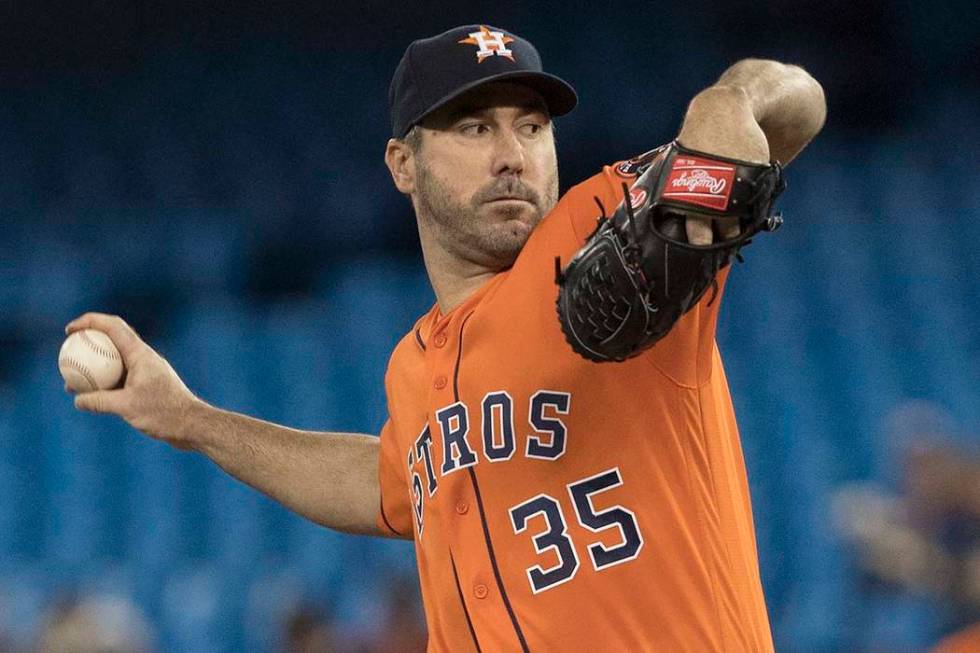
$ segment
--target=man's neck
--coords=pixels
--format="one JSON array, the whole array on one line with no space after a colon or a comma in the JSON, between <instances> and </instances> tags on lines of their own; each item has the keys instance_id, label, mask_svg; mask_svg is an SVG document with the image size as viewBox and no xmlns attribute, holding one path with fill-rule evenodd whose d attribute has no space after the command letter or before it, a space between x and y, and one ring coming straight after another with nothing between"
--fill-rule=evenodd
<instances>
[{"instance_id":1,"label":"man's neck","mask_svg":"<svg viewBox=\"0 0 980 653\"><path fill-rule=\"evenodd\" d=\"M424 256L429 279L435 294L440 311L444 316L464 302L485 283L495 275L494 271L479 268L472 265L447 265L448 261L432 261L434 257Z\"/></svg>"},{"instance_id":2,"label":"man's neck","mask_svg":"<svg viewBox=\"0 0 980 653\"><path fill-rule=\"evenodd\" d=\"M435 241L432 234L424 233L428 230L420 230L420 237L425 265L441 313L445 315L464 302L485 283L495 275L496 271L467 260L459 258Z\"/></svg>"}]
</instances>

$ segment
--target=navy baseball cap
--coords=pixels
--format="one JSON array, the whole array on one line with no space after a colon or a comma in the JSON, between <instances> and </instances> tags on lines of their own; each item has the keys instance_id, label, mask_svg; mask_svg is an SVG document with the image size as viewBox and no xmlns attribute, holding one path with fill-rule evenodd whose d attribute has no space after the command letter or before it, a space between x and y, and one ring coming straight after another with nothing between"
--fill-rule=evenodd
<instances>
[{"instance_id":1,"label":"navy baseball cap","mask_svg":"<svg viewBox=\"0 0 980 653\"><path fill-rule=\"evenodd\" d=\"M414 41L406 50L393 76L389 90L389 99L393 136L402 139L411 128L429 114L474 87L493 81L510 81L531 87L542 96L552 116L565 115L577 105L577 96L572 86L560 78L543 71L539 54L530 42L510 32L486 25L469 25L454 28L436 36Z\"/></svg>"}]
</instances>

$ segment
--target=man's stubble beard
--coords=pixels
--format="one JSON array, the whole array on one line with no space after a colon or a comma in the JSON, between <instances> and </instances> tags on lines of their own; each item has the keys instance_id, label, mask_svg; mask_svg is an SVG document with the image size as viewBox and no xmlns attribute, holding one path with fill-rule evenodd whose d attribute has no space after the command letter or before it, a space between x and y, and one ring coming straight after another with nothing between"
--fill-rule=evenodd
<instances>
[{"instance_id":1,"label":"man's stubble beard","mask_svg":"<svg viewBox=\"0 0 980 653\"><path fill-rule=\"evenodd\" d=\"M446 185L432 173L421 157L417 156L416 176L419 220L434 228L443 247L460 258L493 270L502 270L512 266L532 231L557 202L558 188L557 167L547 185L543 195L522 182L517 176L501 177L479 190L467 202L456 199ZM527 215L520 207L504 205L496 208L497 216L505 219L491 222L480 216L479 209L487 201L501 195L516 196L531 202L534 208L526 228L512 224L510 220Z\"/></svg>"}]
</instances>

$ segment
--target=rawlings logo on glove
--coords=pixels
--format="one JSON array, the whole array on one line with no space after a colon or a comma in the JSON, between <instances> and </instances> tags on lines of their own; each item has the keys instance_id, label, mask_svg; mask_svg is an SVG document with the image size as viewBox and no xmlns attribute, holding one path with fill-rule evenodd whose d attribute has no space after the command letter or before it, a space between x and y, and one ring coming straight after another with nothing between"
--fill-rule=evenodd
<instances>
[{"instance_id":1,"label":"rawlings logo on glove","mask_svg":"<svg viewBox=\"0 0 980 653\"><path fill-rule=\"evenodd\" d=\"M662 196L664 197L701 205L720 210L726 210L736 169L731 165L718 165L718 163L698 158L677 158L668 177L666 187Z\"/></svg>"}]
</instances>

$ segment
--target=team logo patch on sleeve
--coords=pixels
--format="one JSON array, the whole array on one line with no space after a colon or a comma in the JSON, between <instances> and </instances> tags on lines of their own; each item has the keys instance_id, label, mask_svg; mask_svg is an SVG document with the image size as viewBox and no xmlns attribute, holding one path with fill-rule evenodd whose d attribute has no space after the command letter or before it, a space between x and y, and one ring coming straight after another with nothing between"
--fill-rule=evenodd
<instances>
[{"instance_id":1,"label":"team logo patch on sleeve","mask_svg":"<svg viewBox=\"0 0 980 653\"><path fill-rule=\"evenodd\" d=\"M621 162L614 167L614 171L620 176L627 178L631 178L639 175L652 161L662 148L657 148L625 161Z\"/></svg>"},{"instance_id":2,"label":"team logo patch on sleeve","mask_svg":"<svg viewBox=\"0 0 980 653\"><path fill-rule=\"evenodd\" d=\"M613 168L617 174L625 178L631 178L637 176L638 166L633 159L621 162Z\"/></svg>"},{"instance_id":3,"label":"team logo patch on sleeve","mask_svg":"<svg viewBox=\"0 0 980 653\"><path fill-rule=\"evenodd\" d=\"M735 166L721 162L697 157L677 157L674 161L662 193L662 197L723 211L727 209L735 174Z\"/></svg>"}]
</instances>

